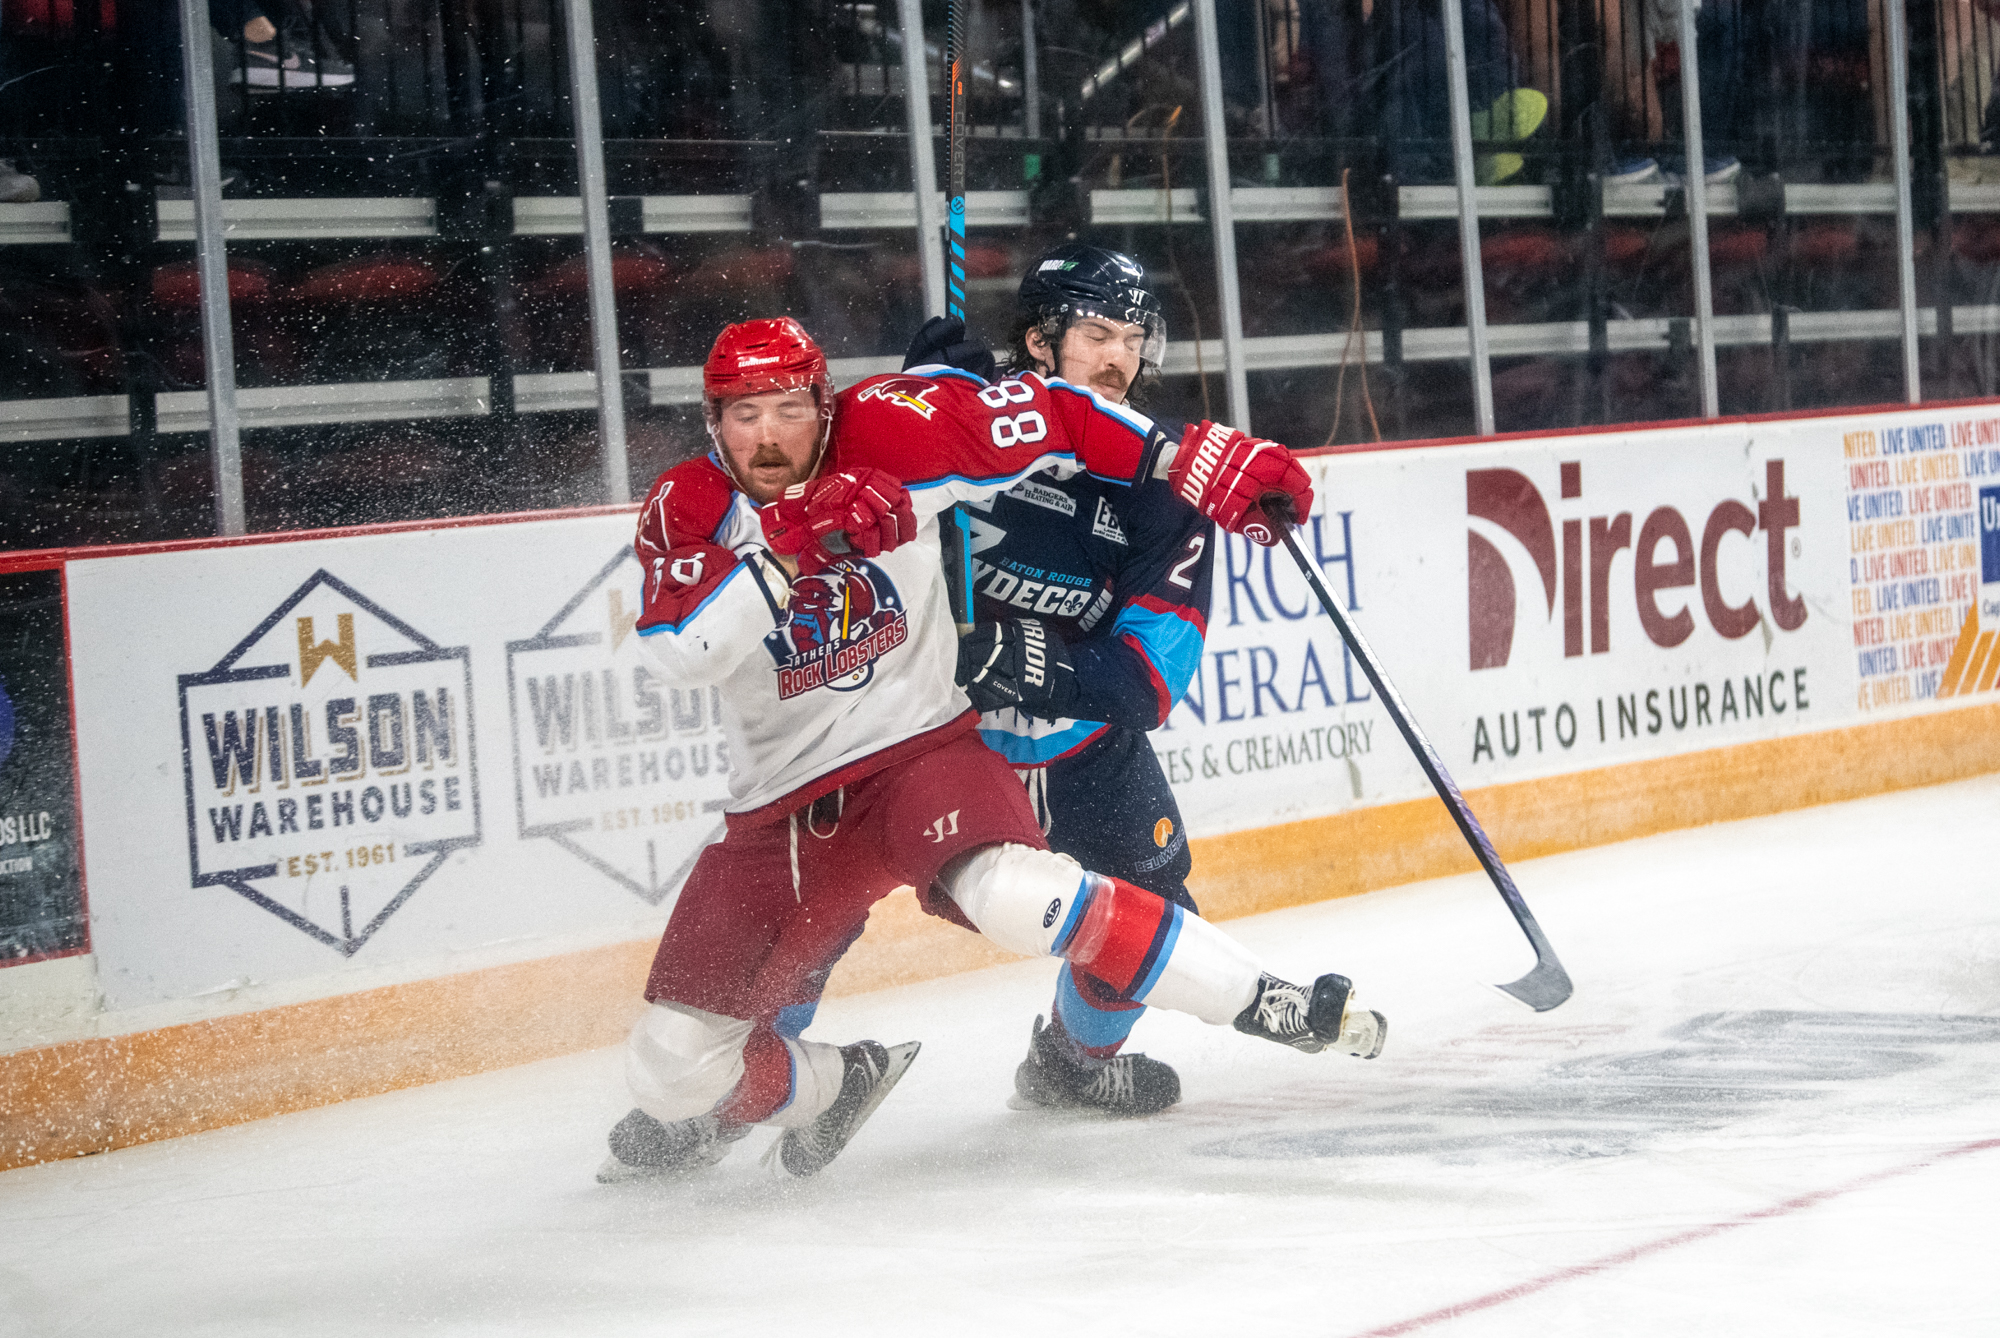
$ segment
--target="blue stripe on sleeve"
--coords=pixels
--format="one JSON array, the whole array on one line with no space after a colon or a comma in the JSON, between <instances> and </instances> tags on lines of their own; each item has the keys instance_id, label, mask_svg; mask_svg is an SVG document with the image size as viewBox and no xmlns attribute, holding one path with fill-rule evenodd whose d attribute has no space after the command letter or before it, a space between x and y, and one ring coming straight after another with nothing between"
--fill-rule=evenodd
<instances>
[{"instance_id":1,"label":"blue stripe on sleeve","mask_svg":"<svg viewBox=\"0 0 2000 1338\"><path fill-rule=\"evenodd\" d=\"M1095 409L1117 420L1125 427L1142 437L1148 435L1154 426L1153 420L1124 406L1114 404L1089 388L1052 378L1045 383L1051 392L1064 391L1090 399Z\"/></svg>"},{"instance_id":2,"label":"blue stripe on sleeve","mask_svg":"<svg viewBox=\"0 0 2000 1338\"><path fill-rule=\"evenodd\" d=\"M1082 747L1108 728L1107 724L1085 721L1075 721L1065 730L1031 736L983 726L978 731L984 743L1011 764L1020 767L1045 765Z\"/></svg>"},{"instance_id":3,"label":"blue stripe on sleeve","mask_svg":"<svg viewBox=\"0 0 2000 1338\"><path fill-rule=\"evenodd\" d=\"M1178 702L1193 681L1203 652L1204 637L1201 630L1185 618L1135 604L1125 605L1113 623L1112 636L1128 635L1138 642L1168 690L1171 702Z\"/></svg>"},{"instance_id":4,"label":"blue stripe on sleeve","mask_svg":"<svg viewBox=\"0 0 2000 1338\"><path fill-rule=\"evenodd\" d=\"M636 629L641 637L648 637L664 633L678 634L702 614L722 593L732 581L749 567L750 563L746 560L739 562L728 571L710 594L703 599L699 605L678 623L662 623L646 628Z\"/></svg>"},{"instance_id":5,"label":"blue stripe on sleeve","mask_svg":"<svg viewBox=\"0 0 2000 1338\"><path fill-rule=\"evenodd\" d=\"M988 477L975 477L956 474L947 474L931 480L905 482L905 488L911 492L918 492L955 483L967 483L982 488L999 486L1002 491L1053 464L1066 462L1075 465L1075 456L1069 452L1046 452L1033 458L1032 463L1027 467Z\"/></svg>"},{"instance_id":6,"label":"blue stripe on sleeve","mask_svg":"<svg viewBox=\"0 0 2000 1338\"><path fill-rule=\"evenodd\" d=\"M1080 879L1076 894L1072 898L1069 913L1053 941L1050 950L1050 955L1060 956L1081 922L1087 907L1094 897L1096 889L1092 886L1090 877Z\"/></svg>"},{"instance_id":7,"label":"blue stripe on sleeve","mask_svg":"<svg viewBox=\"0 0 2000 1338\"><path fill-rule=\"evenodd\" d=\"M1178 904L1166 903L1171 918L1162 942L1151 968L1142 982L1129 992L1132 999L1143 1001L1158 983L1165 966L1175 948L1185 912Z\"/></svg>"},{"instance_id":8,"label":"blue stripe on sleeve","mask_svg":"<svg viewBox=\"0 0 2000 1338\"><path fill-rule=\"evenodd\" d=\"M945 364L923 364L904 369L902 375L917 376L935 380L950 378L961 379L982 387L989 384L985 379L972 372Z\"/></svg>"}]
</instances>

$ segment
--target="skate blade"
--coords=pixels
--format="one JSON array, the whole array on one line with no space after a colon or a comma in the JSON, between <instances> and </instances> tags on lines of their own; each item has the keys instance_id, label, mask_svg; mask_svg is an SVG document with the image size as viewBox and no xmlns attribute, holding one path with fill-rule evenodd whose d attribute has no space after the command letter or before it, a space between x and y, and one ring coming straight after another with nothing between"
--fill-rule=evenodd
<instances>
[{"instance_id":1,"label":"skate blade","mask_svg":"<svg viewBox=\"0 0 2000 1338\"><path fill-rule=\"evenodd\" d=\"M881 1080L863 1104L857 1116L854 1127L855 1134L871 1116L911 1066L921 1047L921 1042L913 1041L885 1047L888 1061ZM850 1134L850 1144L854 1135Z\"/></svg>"},{"instance_id":2,"label":"skate blade","mask_svg":"<svg viewBox=\"0 0 2000 1338\"><path fill-rule=\"evenodd\" d=\"M1373 1017L1372 1045L1366 1050L1349 1050L1350 1055L1366 1060L1373 1059L1379 1056L1385 1043L1387 1025L1385 1016L1376 1010L1365 1010Z\"/></svg>"},{"instance_id":3,"label":"skate blade","mask_svg":"<svg viewBox=\"0 0 2000 1338\"><path fill-rule=\"evenodd\" d=\"M595 1173L596 1183L604 1185L624 1184L645 1181L662 1181L683 1176L692 1168L686 1165L662 1168L629 1165L610 1155Z\"/></svg>"},{"instance_id":4,"label":"skate blade","mask_svg":"<svg viewBox=\"0 0 2000 1338\"><path fill-rule=\"evenodd\" d=\"M913 1041L885 1047L887 1062L882 1078L859 1109L846 1140L834 1157L844 1154L861 1129L910 1067L921 1047L921 1043ZM784 1166L781 1153L783 1136L770 1145L759 1163L767 1172L782 1181L792 1182L813 1178L825 1169L825 1165L804 1175L796 1174Z\"/></svg>"}]
</instances>

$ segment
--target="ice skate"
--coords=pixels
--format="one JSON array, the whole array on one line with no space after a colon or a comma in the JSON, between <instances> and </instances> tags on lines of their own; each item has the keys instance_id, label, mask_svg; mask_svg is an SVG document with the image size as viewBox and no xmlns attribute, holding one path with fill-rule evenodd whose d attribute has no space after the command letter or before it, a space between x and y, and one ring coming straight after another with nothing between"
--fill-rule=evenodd
<instances>
[{"instance_id":1,"label":"ice skate","mask_svg":"<svg viewBox=\"0 0 2000 1338\"><path fill-rule=\"evenodd\" d=\"M703 1169L720 1161L733 1143L747 1134L747 1126L725 1124L711 1113L665 1124L635 1108L615 1125L608 1138L611 1154L596 1173L597 1182L606 1184L679 1175Z\"/></svg>"},{"instance_id":2,"label":"ice skate","mask_svg":"<svg viewBox=\"0 0 2000 1338\"><path fill-rule=\"evenodd\" d=\"M1310 1054L1330 1048L1371 1060L1380 1053L1386 1034L1386 1019L1379 1012L1348 1007L1354 990L1349 979L1332 973L1321 976L1309 990L1266 974L1260 976L1257 995L1233 1021L1237 1031L1279 1042Z\"/></svg>"},{"instance_id":3,"label":"ice skate","mask_svg":"<svg viewBox=\"0 0 2000 1338\"><path fill-rule=\"evenodd\" d=\"M1009 1104L1018 1109L1047 1108L1093 1110L1119 1116L1148 1115L1170 1107L1180 1099L1180 1083L1173 1067L1142 1054L1116 1055L1102 1061L1079 1053L1059 1020L1045 1024L1038 1015L1033 1026L1030 1051L1015 1074L1015 1095Z\"/></svg>"},{"instance_id":4,"label":"ice skate","mask_svg":"<svg viewBox=\"0 0 2000 1338\"><path fill-rule=\"evenodd\" d=\"M786 1130L774 1149L779 1163L789 1175L802 1178L815 1175L836 1158L905 1073L921 1047L917 1041L886 1047L871 1040L840 1047L845 1067L841 1091L831 1106L806 1128Z\"/></svg>"}]
</instances>

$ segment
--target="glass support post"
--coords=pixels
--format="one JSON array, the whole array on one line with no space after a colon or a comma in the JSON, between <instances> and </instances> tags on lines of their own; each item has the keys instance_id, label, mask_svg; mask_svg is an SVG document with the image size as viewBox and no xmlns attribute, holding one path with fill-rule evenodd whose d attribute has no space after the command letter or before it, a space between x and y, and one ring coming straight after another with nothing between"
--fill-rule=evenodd
<instances>
[{"instance_id":1,"label":"glass support post","mask_svg":"<svg viewBox=\"0 0 2000 1338\"><path fill-rule=\"evenodd\" d=\"M1227 398L1232 426L1246 432L1251 429L1234 229L1219 53L1219 33L1214 0L1194 0L1203 121L1203 135L1209 191L1207 204L1212 230L1226 373Z\"/></svg>"},{"instance_id":2,"label":"glass support post","mask_svg":"<svg viewBox=\"0 0 2000 1338\"><path fill-rule=\"evenodd\" d=\"M1690 246L1694 274L1697 344L1703 417L1712 418L1719 416L1719 403L1706 193L1706 159L1702 129L1695 12L1696 0L1680 0L1680 74L1683 111L1685 205L1690 227Z\"/></svg>"},{"instance_id":3,"label":"glass support post","mask_svg":"<svg viewBox=\"0 0 2000 1338\"><path fill-rule=\"evenodd\" d=\"M1475 182L1475 169L1471 133L1467 66L1461 0L1443 0L1454 167L1459 209L1465 304L1475 398L1477 433L1487 436L1496 431Z\"/></svg>"},{"instance_id":4,"label":"glass support post","mask_svg":"<svg viewBox=\"0 0 2000 1338\"><path fill-rule=\"evenodd\" d=\"M1885 0L1887 58L1889 67L1894 177L1897 195L1897 252L1906 396L1910 404L1921 402L1921 386L1918 299L1914 259L1914 220L1908 66L1909 57L1903 0Z\"/></svg>"},{"instance_id":5,"label":"glass support post","mask_svg":"<svg viewBox=\"0 0 2000 1338\"><path fill-rule=\"evenodd\" d=\"M1035 18L1035 0L1022 0L1023 88L1025 115L1024 135L1031 140L1039 140L1041 133L1039 98L1039 67Z\"/></svg>"},{"instance_id":6,"label":"glass support post","mask_svg":"<svg viewBox=\"0 0 2000 1338\"><path fill-rule=\"evenodd\" d=\"M238 536L246 531L239 421L220 179L219 146L208 0L180 0L180 11L187 134L208 403L211 456L217 530L221 536Z\"/></svg>"},{"instance_id":7,"label":"glass support post","mask_svg":"<svg viewBox=\"0 0 2000 1338\"><path fill-rule=\"evenodd\" d=\"M606 500L614 504L631 501L622 379L608 219L608 206L591 0L564 0L573 118L583 219L587 282L598 398L603 474Z\"/></svg>"},{"instance_id":8,"label":"glass support post","mask_svg":"<svg viewBox=\"0 0 2000 1338\"><path fill-rule=\"evenodd\" d=\"M918 237L918 251L923 278L926 312L933 317L947 314L943 241L944 221L935 160L921 0L900 0L906 111Z\"/></svg>"}]
</instances>

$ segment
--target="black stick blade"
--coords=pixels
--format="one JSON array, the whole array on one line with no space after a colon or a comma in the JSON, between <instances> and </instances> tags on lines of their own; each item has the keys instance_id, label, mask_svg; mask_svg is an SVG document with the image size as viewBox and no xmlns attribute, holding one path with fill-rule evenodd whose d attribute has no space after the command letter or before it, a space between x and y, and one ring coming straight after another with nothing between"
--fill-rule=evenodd
<instances>
[{"instance_id":1,"label":"black stick blade","mask_svg":"<svg viewBox=\"0 0 2000 1338\"><path fill-rule=\"evenodd\" d=\"M1562 965L1551 956L1540 960L1528 974L1513 982L1494 987L1539 1013L1551 1010L1568 1000L1573 992L1571 981Z\"/></svg>"}]
</instances>

